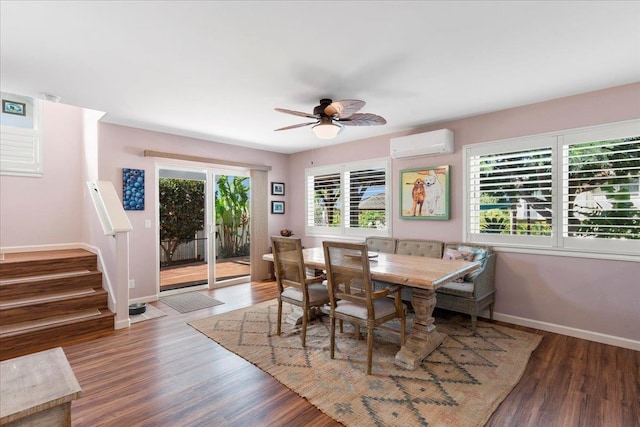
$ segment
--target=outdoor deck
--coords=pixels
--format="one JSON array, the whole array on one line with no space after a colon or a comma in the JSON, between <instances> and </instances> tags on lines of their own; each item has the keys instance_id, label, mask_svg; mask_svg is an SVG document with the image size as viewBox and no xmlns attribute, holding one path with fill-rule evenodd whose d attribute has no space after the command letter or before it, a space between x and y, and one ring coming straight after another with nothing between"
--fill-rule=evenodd
<instances>
[{"instance_id":1,"label":"outdoor deck","mask_svg":"<svg viewBox=\"0 0 640 427\"><path fill-rule=\"evenodd\" d=\"M207 283L207 263L198 263L161 269L160 274L160 291L179 287ZM241 258L234 258L221 260L216 263L216 276L218 281L228 279L244 276L248 276L250 273L249 257L243 257Z\"/></svg>"}]
</instances>

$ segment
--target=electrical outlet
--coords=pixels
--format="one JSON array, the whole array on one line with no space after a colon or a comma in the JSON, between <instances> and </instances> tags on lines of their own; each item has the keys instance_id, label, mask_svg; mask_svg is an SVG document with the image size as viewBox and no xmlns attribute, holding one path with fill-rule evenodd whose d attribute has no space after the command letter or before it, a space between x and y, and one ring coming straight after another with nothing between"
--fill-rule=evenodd
<instances>
[{"instance_id":1,"label":"electrical outlet","mask_svg":"<svg viewBox=\"0 0 640 427\"><path fill-rule=\"evenodd\" d=\"M133 279L129 279L128 284L130 289L131 288L135 288L135 280Z\"/></svg>"},{"instance_id":2,"label":"electrical outlet","mask_svg":"<svg viewBox=\"0 0 640 427\"><path fill-rule=\"evenodd\" d=\"M145 228L150 229L151 227L151 220L147 220L149 219L145 220L144 224Z\"/></svg>"}]
</instances>

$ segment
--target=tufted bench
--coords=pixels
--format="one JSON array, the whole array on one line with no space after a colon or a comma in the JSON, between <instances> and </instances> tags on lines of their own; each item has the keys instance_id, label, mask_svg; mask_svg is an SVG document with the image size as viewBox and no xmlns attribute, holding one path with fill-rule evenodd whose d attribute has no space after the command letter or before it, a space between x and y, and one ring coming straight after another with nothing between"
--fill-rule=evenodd
<instances>
[{"instance_id":1,"label":"tufted bench","mask_svg":"<svg viewBox=\"0 0 640 427\"><path fill-rule=\"evenodd\" d=\"M495 287L494 283L496 255L490 246L460 242L449 242L444 245L443 257L454 256L458 259L469 256L464 254L472 253L471 259L463 258L472 261L479 261L483 264L479 269L465 276L461 281L448 283L436 291L437 295L436 307L471 315L472 325L472 333L475 334L478 314L488 306L490 313L490 319L493 320L493 311L495 299Z\"/></svg>"},{"instance_id":2,"label":"tufted bench","mask_svg":"<svg viewBox=\"0 0 640 427\"><path fill-rule=\"evenodd\" d=\"M483 264L479 269L469 274L459 281L447 283L436 291L437 295L436 307L471 315L472 325L472 333L475 334L478 314L488 307L490 312L490 319L493 320L493 311L495 299L495 287L494 283L496 255L490 246L461 242L444 242L436 240L420 239L399 239L383 237L366 237L367 250L373 251L436 258L467 257L466 259L472 261L479 261ZM412 290L409 286L402 289L402 299L410 302ZM374 289L379 290L393 285L383 282L373 281Z\"/></svg>"},{"instance_id":3,"label":"tufted bench","mask_svg":"<svg viewBox=\"0 0 640 427\"><path fill-rule=\"evenodd\" d=\"M368 251L380 252L387 253L395 253L397 239L388 237L367 237L365 241Z\"/></svg>"},{"instance_id":4,"label":"tufted bench","mask_svg":"<svg viewBox=\"0 0 640 427\"><path fill-rule=\"evenodd\" d=\"M396 253L406 255L419 256L431 258L442 258L444 242L436 240L420 239L398 239L396 246ZM412 293L412 287L404 287L401 294L403 300L411 301Z\"/></svg>"}]
</instances>

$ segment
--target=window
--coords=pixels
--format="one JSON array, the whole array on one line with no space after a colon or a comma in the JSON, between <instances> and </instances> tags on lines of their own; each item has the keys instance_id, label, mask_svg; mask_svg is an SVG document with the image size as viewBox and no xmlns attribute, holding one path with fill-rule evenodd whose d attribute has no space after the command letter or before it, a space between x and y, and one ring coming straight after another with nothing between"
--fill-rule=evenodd
<instances>
[{"instance_id":1,"label":"window","mask_svg":"<svg viewBox=\"0 0 640 427\"><path fill-rule=\"evenodd\" d=\"M42 140L39 130L41 126L40 120L41 114L41 103L33 98L1 92L2 108L0 112L0 174L5 175L28 176L41 177L43 172L42 157Z\"/></svg>"},{"instance_id":2,"label":"window","mask_svg":"<svg viewBox=\"0 0 640 427\"><path fill-rule=\"evenodd\" d=\"M546 248L588 252L629 255L640 254L640 120L568 131L552 135L543 135L465 146L465 233L469 241L516 247Z\"/></svg>"},{"instance_id":3,"label":"window","mask_svg":"<svg viewBox=\"0 0 640 427\"><path fill-rule=\"evenodd\" d=\"M390 167L388 158L306 169L307 198L306 203L306 233L317 235L366 236L374 235L383 236L391 235L389 221L390 204L388 198L390 185L389 172Z\"/></svg>"}]
</instances>

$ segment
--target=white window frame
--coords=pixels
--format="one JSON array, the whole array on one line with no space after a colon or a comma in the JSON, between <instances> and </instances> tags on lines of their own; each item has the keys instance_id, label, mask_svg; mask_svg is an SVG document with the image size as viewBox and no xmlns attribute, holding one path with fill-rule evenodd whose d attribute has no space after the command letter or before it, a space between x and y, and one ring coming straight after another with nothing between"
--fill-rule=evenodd
<instances>
[{"instance_id":1,"label":"white window frame","mask_svg":"<svg viewBox=\"0 0 640 427\"><path fill-rule=\"evenodd\" d=\"M43 163L42 159L43 147L43 142L41 133L42 125L42 105L41 101L37 99L32 99L32 127L28 128L4 125L0 125L0 175L39 177L43 176Z\"/></svg>"},{"instance_id":2,"label":"white window frame","mask_svg":"<svg viewBox=\"0 0 640 427\"><path fill-rule=\"evenodd\" d=\"M564 188L567 181L568 169L563 163L563 153L567 145L583 142L622 138L640 135L640 119L568 130L563 131L467 145L463 147L463 230L466 241L494 245L497 250L515 252L534 253L593 258L629 260L640 262L640 240L601 239L586 239L564 236L566 229L563 225L568 196ZM524 150L546 145L552 147L552 172L553 176L552 197L552 236L518 236L477 233L472 226L472 213L470 204L472 193L472 176L470 170L470 163L473 157L479 155Z\"/></svg>"},{"instance_id":3,"label":"white window frame","mask_svg":"<svg viewBox=\"0 0 640 427\"><path fill-rule=\"evenodd\" d=\"M389 158L374 159L330 165L309 168L305 169L305 231L307 235L316 236L322 236L349 237L360 238L370 236L377 236L390 237L392 234L392 222L391 191L392 187L391 176L391 163ZM385 189L385 209L386 229L364 228L354 228L345 226L345 210L344 208L347 204L344 197L348 192L346 177L350 171L369 169L373 168L384 168L386 178ZM310 177L329 174L337 174L338 172L341 177L341 182L342 190L340 196L339 202L342 207L341 222L340 226L332 227L314 226L308 224L314 220L313 215L314 209L313 188L310 188Z\"/></svg>"}]
</instances>

